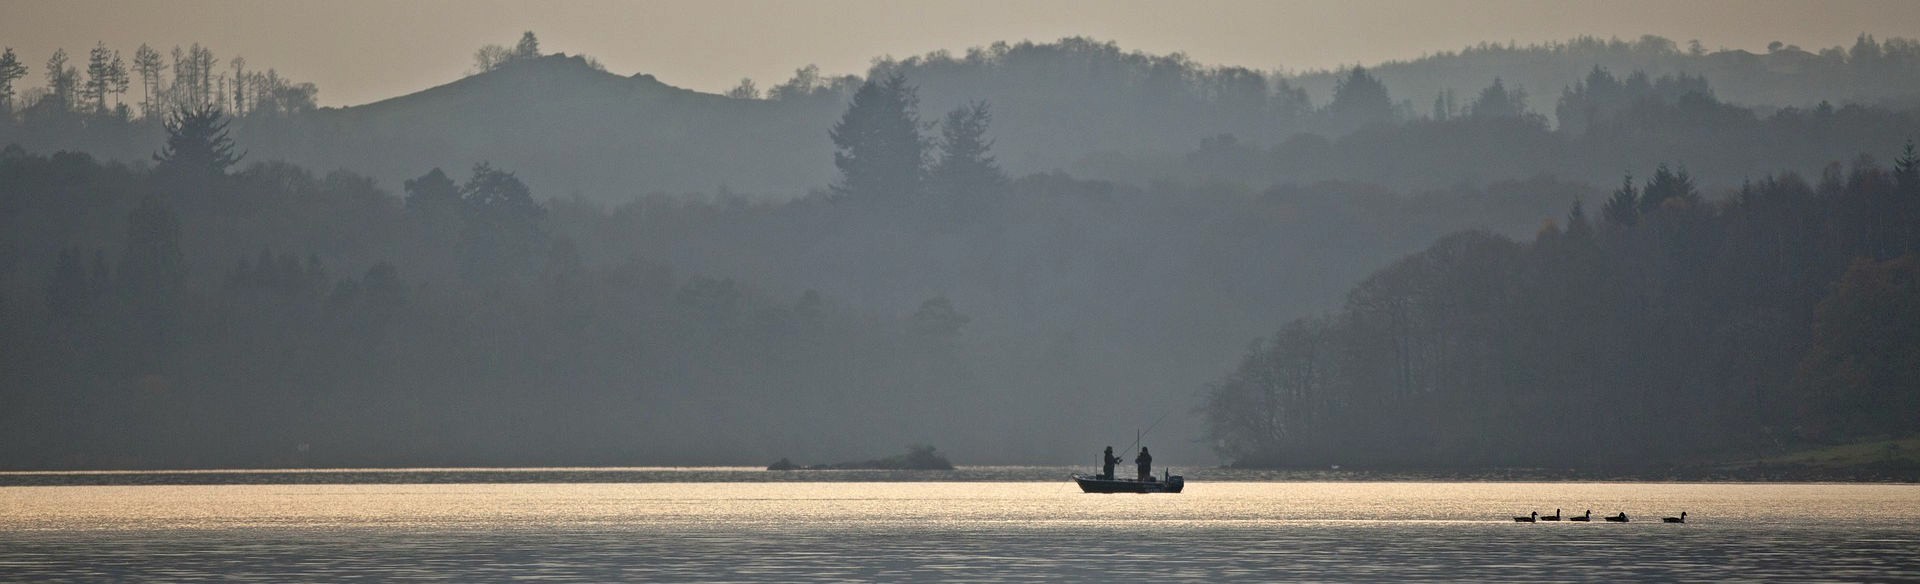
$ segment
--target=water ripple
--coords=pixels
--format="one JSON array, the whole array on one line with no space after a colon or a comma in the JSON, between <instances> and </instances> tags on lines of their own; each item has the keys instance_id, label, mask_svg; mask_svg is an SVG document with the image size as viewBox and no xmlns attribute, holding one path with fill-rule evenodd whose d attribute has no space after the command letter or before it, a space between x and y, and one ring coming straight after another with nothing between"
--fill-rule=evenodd
<instances>
[{"instance_id":1,"label":"water ripple","mask_svg":"<svg viewBox=\"0 0 1920 584\"><path fill-rule=\"evenodd\" d=\"M223 485L0 487L0 580L443 581L873 581L1198 580L1481 581L1914 580L1920 572L1920 488L1901 485L1775 485L1582 483L1194 483L1184 495L1084 495L1058 480L1053 482ZM1511 523L1506 517L1556 507L1568 513L1628 511L1633 523ZM1690 510L1687 525L1661 524L1657 516Z\"/></svg>"}]
</instances>

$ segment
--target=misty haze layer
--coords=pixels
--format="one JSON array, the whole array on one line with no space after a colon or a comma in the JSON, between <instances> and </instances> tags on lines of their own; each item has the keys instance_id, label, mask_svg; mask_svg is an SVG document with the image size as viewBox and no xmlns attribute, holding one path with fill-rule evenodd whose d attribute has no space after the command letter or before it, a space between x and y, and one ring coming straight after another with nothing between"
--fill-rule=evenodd
<instances>
[{"instance_id":1,"label":"misty haze layer","mask_svg":"<svg viewBox=\"0 0 1920 584\"><path fill-rule=\"evenodd\" d=\"M1362 463L1382 466L1660 463L1774 447L1912 435L1912 409L1911 327L1858 331L1908 310L1917 198L1912 154L1879 164L1919 131L1920 51L1912 41L1862 39L1852 50L1695 53L1659 39L1475 50L1336 74L1281 77L1071 39L877 63L867 78L823 78L808 70L764 93L706 94L603 71L587 58L541 54L529 35L470 78L362 107L313 110L310 95L217 90L212 66L131 108L129 94L77 72L10 104L0 139L0 320L4 318L0 466L31 467L695 464L862 460L929 442L963 463L1079 462L1149 426L1163 458L1270 465ZM1599 416L1600 424L1513 423L1539 411Z\"/></svg>"}]
</instances>

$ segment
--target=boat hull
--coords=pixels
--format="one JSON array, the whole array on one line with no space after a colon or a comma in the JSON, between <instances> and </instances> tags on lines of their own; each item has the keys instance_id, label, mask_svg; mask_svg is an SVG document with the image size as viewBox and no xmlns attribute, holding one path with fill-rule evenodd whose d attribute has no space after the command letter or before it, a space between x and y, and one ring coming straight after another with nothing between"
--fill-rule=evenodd
<instances>
[{"instance_id":1,"label":"boat hull","mask_svg":"<svg viewBox=\"0 0 1920 584\"><path fill-rule=\"evenodd\" d=\"M1152 493L1180 493L1184 487L1184 479L1180 476L1172 476L1163 481L1139 481L1135 480L1103 479L1091 476L1077 474L1072 477L1084 493L1100 493L1104 494L1125 493L1147 494Z\"/></svg>"}]
</instances>

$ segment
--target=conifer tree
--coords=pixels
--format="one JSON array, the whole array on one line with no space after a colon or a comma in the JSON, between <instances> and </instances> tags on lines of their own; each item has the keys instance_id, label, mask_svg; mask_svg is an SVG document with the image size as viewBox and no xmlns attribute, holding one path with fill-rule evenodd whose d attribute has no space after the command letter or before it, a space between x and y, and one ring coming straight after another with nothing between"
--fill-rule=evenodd
<instances>
[{"instance_id":1,"label":"conifer tree","mask_svg":"<svg viewBox=\"0 0 1920 584\"><path fill-rule=\"evenodd\" d=\"M234 117L244 117L248 111L247 106L248 93L246 89L250 77L245 73L246 60L242 57L237 56L228 61L233 70L232 78L233 82L230 94L232 102L232 111Z\"/></svg>"},{"instance_id":2,"label":"conifer tree","mask_svg":"<svg viewBox=\"0 0 1920 584\"><path fill-rule=\"evenodd\" d=\"M78 89L78 74L77 70L68 65L68 56L64 49L56 49L54 53L50 56L44 74L47 79L47 85L51 96L62 110L72 108Z\"/></svg>"},{"instance_id":3,"label":"conifer tree","mask_svg":"<svg viewBox=\"0 0 1920 584\"><path fill-rule=\"evenodd\" d=\"M234 154L235 147L226 130L228 123L217 108L209 105L193 109L178 108L166 123L167 139L164 149L153 157L157 163L156 172L177 176L207 177L212 176L224 176L228 168L237 163L245 154Z\"/></svg>"},{"instance_id":4,"label":"conifer tree","mask_svg":"<svg viewBox=\"0 0 1920 584\"><path fill-rule=\"evenodd\" d=\"M161 84L161 73L163 65L160 53L143 43L136 51L133 61L133 69L141 76L143 93L141 104L143 117L158 115Z\"/></svg>"},{"instance_id":5,"label":"conifer tree","mask_svg":"<svg viewBox=\"0 0 1920 584\"><path fill-rule=\"evenodd\" d=\"M1671 169L1664 163L1657 167L1653 176L1645 185L1639 201L1639 209L1643 215L1657 210L1669 200L1677 200L1690 203L1696 201L1699 196L1690 176L1683 166L1677 172Z\"/></svg>"},{"instance_id":6,"label":"conifer tree","mask_svg":"<svg viewBox=\"0 0 1920 584\"><path fill-rule=\"evenodd\" d=\"M83 87L84 98L91 103L94 112L103 112L107 110L106 100L114 85L112 66L113 53L101 41L90 51L86 73L87 78Z\"/></svg>"},{"instance_id":7,"label":"conifer tree","mask_svg":"<svg viewBox=\"0 0 1920 584\"><path fill-rule=\"evenodd\" d=\"M1640 195L1633 182L1632 176L1629 172L1624 179L1621 187L1615 190L1603 207L1603 215L1609 224L1624 227L1630 227L1638 223L1640 212Z\"/></svg>"},{"instance_id":8,"label":"conifer tree","mask_svg":"<svg viewBox=\"0 0 1920 584\"><path fill-rule=\"evenodd\" d=\"M830 137L836 147L834 161L842 176L832 187L835 193L854 199L869 200L903 200L920 195L925 173L926 141L919 132L920 126L916 111L918 99L916 88L907 84L905 77L897 73L880 80L869 80L856 91L846 112L830 131Z\"/></svg>"},{"instance_id":9,"label":"conifer tree","mask_svg":"<svg viewBox=\"0 0 1920 584\"><path fill-rule=\"evenodd\" d=\"M1393 119L1393 106L1389 93L1384 84L1362 67L1356 66L1344 77L1336 82L1333 97L1326 108L1335 123L1348 130L1369 124Z\"/></svg>"},{"instance_id":10,"label":"conifer tree","mask_svg":"<svg viewBox=\"0 0 1920 584\"><path fill-rule=\"evenodd\" d=\"M20 63L17 56L11 47L7 47L0 54L0 114L10 110L15 91L12 83L28 74L28 68Z\"/></svg>"},{"instance_id":11,"label":"conifer tree","mask_svg":"<svg viewBox=\"0 0 1920 584\"><path fill-rule=\"evenodd\" d=\"M1585 213L1583 202L1579 199L1574 199L1567 217L1566 233L1570 239L1584 239L1591 236L1591 225Z\"/></svg>"},{"instance_id":12,"label":"conifer tree","mask_svg":"<svg viewBox=\"0 0 1920 584\"><path fill-rule=\"evenodd\" d=\"M1491 85L1484 89L1469 109L1469 114L1475 118L1513 118L1522 117L1527 114L1526 97L1524 90L1518 88L1511 90L1506 89L1501 78L1496 77Z\"/></svg>"},{"instance_id":13,"label":"conifer tree","mask_svg":"<svg viewBox=\"0 0 1920 584\"><path fill-rule=\"evenodd\" d=\"M1916 144L1910 138L1905 144L1901 156L1894 161L1893 177L1898 188L1910 197L1920 196L1920 155L1916 155Z\"/></svg>"},{"instance_id":14,"label":"conifer tree","mask_svg":"<svg viewBox=\"0 0 1920 584\"><path fill-rule=\"evenodd\" d=\"M990 152L992 141L984 136L992 120L989 106L984 102L973 102L956 108L947 114L941 128L942 138L939 145L939 159L931 169L929 178L943 197L979 196L1004 187L1007 179Z\"/></svg>"},{"instance_id":15,"label":"conifer tree","mask_svg":"<svg viewBox=\"0 0 1920 584\"><path fill-rule=\"evenodd\" d=\"M125 61L118 51L114 51L108 70L109 84L108 90L114 95L116 110L125 113L123 97L130 87L130 75Z\"/></svg>"},{"instance_id":16,"label":"conifer tree","mask_svg":"<svg viewBox=\"0 0 1920 584\"><path fill-rule=\"evenodd\" d=\"M215 69L218 62L212 50L195 43L189 50L188 57L192 64L192 69L195 73L194 79L198 82L193 87L194 100L193 104L199 106L210 106L214 105L218 96L214 87Z\"/></svg>"},{"instance_id":17,"label":"conifer tree","mask_svg":"<svg viewBox=\"0 0 1920 584\"><path fill-rule=\"evenodd\" d=\"M533 59L541 56L539 42L533 31L525 31L512 51L511 58L517 60Z\"/></svg>"}]
</instances>

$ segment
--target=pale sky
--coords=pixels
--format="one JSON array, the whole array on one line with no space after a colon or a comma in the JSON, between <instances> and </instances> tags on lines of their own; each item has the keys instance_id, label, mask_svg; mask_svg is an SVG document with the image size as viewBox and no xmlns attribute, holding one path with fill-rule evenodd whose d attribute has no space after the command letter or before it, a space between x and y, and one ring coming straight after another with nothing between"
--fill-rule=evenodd
<instances>
[{"instance_id":1,"label":"pale sky","mask_svg":"<svg viewBox=\"0 0 1920 584\"><path fill-rule=\"evenodd\" d=\"M12 46L32 69L27 85L41 85L41 66L56 47L64 47L84 66L85 52L100 40L128 57L142 41L165 53L173 46L201 42L223 59L243 55L251 67L273 67L289 77L319 84L321 105L353 105L408 93L457 79L470 67L474 50L486 43L512 44L523 30L535 30L545 51L593 55L616 74L649 73L672 85L717 92L751 76L763 89L786 79L794 69L815 62L828 74L861 73L877 55L904 57L942 48L956 53L999 40L1049 41L1074 34L1118 42L1124 49L1161 53L1181 50L1201 63L1298 70L1408 58L1483 41L1530 43L1589 35L1634 38L1646 34L1760 52L1773 39L1810 49L1851 43L1856 35L1920 37L1920 1L1642 0L1575 2L1491 0L1360 1L1024 1L990 0L905 2L876 0L774 1L705 0L644 2L609 0L525 1L222 0L0 0L0 46Z\"/></svg>"}]
</instances>

